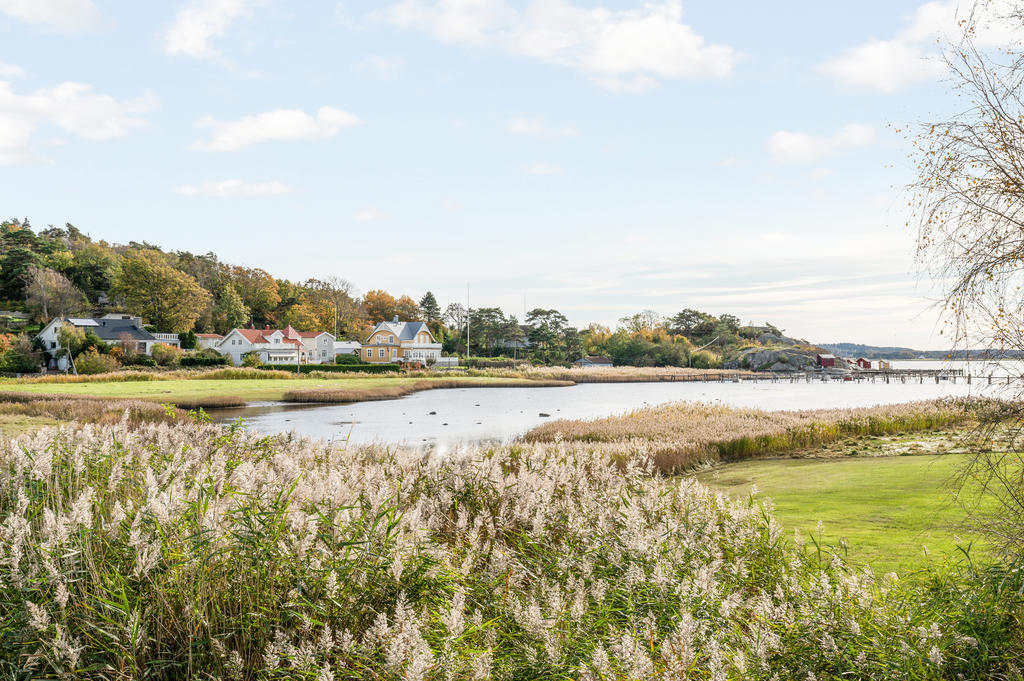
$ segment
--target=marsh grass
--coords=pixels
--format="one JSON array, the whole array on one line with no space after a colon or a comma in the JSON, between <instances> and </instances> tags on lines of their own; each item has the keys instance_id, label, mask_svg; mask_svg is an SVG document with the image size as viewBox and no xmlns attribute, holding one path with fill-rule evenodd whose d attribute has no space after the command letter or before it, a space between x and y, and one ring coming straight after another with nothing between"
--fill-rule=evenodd
<instances>
[{"instance_id":1,"label":"marsh grass","mask_svg":"<svg viewBox=\"0 0 1024 681\"><path fill-rule=\"evenodd\" d=\"M471 388L546 387L565 387L573 385L571 381L527 379L518 381L511 379L492 385L471 380L449 379L436 379L423 380L391 386L383 385L379 387L360 389L330 388L312 388L287 391L284 396L285 402L314 403L346 403L367 401L396 399L421 391L437 389Z\"/></svg>"},{"instance_id":2,"label":"marsh grass","mask_svg":"<svg viewBox=\"0 0 1024 681\"><path fill-rule=\"evenodd\" d=\"M785 453L816 447L852 436L872 436L933 430L964 424L974 417L969 403L944 401L929 401L898 405L864 408L770 412L699 403L678 403L641 409L624 414L590 421L558 420L536 427L523 437L528 442L549 442L564 440L598 443L615 457L639 454L650 459L659 471L676 472L706 463L741 460Z\"/></svg>"},{"instance_id":3,"label":"marsh grass","mask_svg":"<svg viewBox=\"0 0 1024 681\"><path fill-rule=\"evenodd\" d=\"M201 424L121 424L46 430L4 443L0 450L0 676L15 678L425 679L579 679L587 680L1005 678L1013 665L1012 617L1019 602L1020 575L999 572L970 582L937 575L927 589L850 568L813 538L803 548L786 540L768 508L750 499L731 501L692 480L651 475L650 468L632 463L620 468L584 443L545 443L473 450L460 459L432 460L413 450L336 446L289 437L272 438Z\"/></svg>"},{"instance_id":4,"label":"marsh grass","mask_svg":"<svg viewBox=\"0 0 1024 681\"><path fill-rule=\"evenodd\" d=\"M672 376L684 377L693 380L716 380L756 375L749 371L712 369L694 369L682 367L605 367L595 368L555 367L525 367L502 369L468 369L463 372L469 376L481 376L570 381L574 383L616 383L657 382L667 380Z\"/></svg>"},{"instance_id":5,"label":"marsh grass","mask_svg":"<svg viewBox=\"0 0 1024 681\"><path fill-rule=\"evenodd\" d=\"M60 395L46 395L15 392L0 392L0 414L53 418L59 421L98 424L112 424L127 418L129 423L166 422L182 420L188 415L180 409L169 408L154 402L145 400L111 399L85 396L75 397Z\"/></svg>"}]
</instances>

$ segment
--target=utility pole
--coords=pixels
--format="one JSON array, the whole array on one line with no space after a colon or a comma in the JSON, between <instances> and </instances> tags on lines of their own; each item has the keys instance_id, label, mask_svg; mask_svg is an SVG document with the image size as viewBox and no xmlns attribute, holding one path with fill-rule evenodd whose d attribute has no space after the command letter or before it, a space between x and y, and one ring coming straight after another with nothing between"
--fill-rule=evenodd
<instances>
[{"instance_id":1,"label":"utility pole","mask_svg":"<svg viewBox=\"0 0 1024 681\"><path fill-rule=\"evenodd\" d=\"M470 288L467 282L466 315L466 342L467 350L466 352L467 366L470 355L470 309L469 305L470 299Z\"/></svg>"}]
</instances>

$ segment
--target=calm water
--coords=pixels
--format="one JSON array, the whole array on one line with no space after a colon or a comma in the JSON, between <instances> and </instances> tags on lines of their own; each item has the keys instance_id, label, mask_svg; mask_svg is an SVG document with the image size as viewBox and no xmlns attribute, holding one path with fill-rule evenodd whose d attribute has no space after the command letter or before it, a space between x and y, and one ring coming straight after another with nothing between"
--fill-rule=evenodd
<instances>
[{"instance_id":1,"label":"calm water","mask_svg":"<svg viewBox=\"0 0 1024 681\"><path fill-rule=\"evenodd\" d=\"M696 401L775 410L868 406L1002 390L975 383L927 380L923 383L788 382L772 383L646 383L590 384L553 388L487 388L434 390L417 393L401 399L340 405L286 405L271 402L218 413L217 421L226 423L243 416L247 428L267 433L294 431L307 436L361 443L375 442L421 446L447 451L466 443L485 441L507 441L552 418L591 419L673 401Z\"/></svg>"}]
</instances>

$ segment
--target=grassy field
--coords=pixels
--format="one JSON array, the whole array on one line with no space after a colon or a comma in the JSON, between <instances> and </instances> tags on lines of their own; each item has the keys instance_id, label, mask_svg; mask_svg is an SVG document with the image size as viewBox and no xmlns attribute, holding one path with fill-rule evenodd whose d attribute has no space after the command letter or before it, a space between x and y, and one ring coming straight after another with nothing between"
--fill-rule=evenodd
<instances>
[{"instance_id":1,"label":"grassy field","mask_svg":"<svg viewBox=\"0 0 1024 681\"><path fill-rule=\"evenodd\" d=\"M148 399L163 402L173 402L177 399L195 400L223 396L237 397L246 401L281 400L287 392L298 390L329 389L342 387L353 390L368 390L408 385L423 381L435 381L442 385L450 379L438 378L380 376L368 377L325 379L321 378L213 380L209 379L185 379L129 382L51 383L21 383L13 381L0 382L0 390L48 394L86 395L103 397ZM459 377L459 383L479 383L481 387L523 383L515 380L485 377Z\"/></svg>"},{"instance_id":2,"label":"grassy field","mask_svg":"<svg viewBox=\"0 0 1024 681\"><path fill-rule=\"evenodd\" d=\"M701 481L734 497L749 495L752 484L757 486L759 499L770 498L774 504L776 517L789 535L798 528L807 541L820 520L824 526L824 543L836 547L845 539L851 564L870 564L876 573L896 571L902 575L946 558L961 559L956 545L966 546L972 539L960 526L966 513L951 495L950 480L965 455L957 454L904 456L858 456L826 459L814 458L762 460L727 464L696 474ZM878 439L890 453L941 448L948 434L904 437L902 448L898 438ZM848 440L846 448L858 452L878 448L876 443ZM833 445L828 455L836 455L841 447ZM976 544L971 554L982 555Z\"/></svg>"}]
</instances>

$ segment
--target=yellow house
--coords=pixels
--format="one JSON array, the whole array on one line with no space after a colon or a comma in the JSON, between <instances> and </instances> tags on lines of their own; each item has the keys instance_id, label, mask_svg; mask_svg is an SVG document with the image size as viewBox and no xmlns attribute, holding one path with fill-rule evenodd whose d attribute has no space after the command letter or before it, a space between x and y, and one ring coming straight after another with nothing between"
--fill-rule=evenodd
<instances>
[{"instance_id":1,"label":"yellow house","mask_svg":"<svg viewBox=\"0 0 1024 681\"><path fill-rule=\"evenodd\" d=\"M378 323L362 346L361 356L364 362L377 363L412 361L419 361L425 363L432 363L441 357L441 345L436 340L424 322L400 322L396 316L392 321Z\"/></svg>"}]
</instances>

